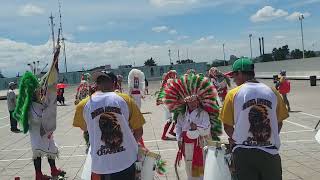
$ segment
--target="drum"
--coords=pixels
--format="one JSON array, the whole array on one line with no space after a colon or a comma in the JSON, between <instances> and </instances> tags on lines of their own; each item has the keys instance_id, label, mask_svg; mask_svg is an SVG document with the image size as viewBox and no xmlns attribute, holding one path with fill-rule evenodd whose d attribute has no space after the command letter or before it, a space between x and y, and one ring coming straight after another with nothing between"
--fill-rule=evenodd
<instances>
[{"instance_id":1,"label":"drum","mask_svg":"<svg viewBox=\"0 0 320 180\"><path fill-rule=\"evenodd\" d=\"M140 178L137 179L146 180L153 180L154 178L156 166L156 162L159 158L160 160L160 155L152 152L149 152L141 148L139 148L139 161L141 162L142 166L141 171L139 171L139 169L137 174L140 174Z\"/></svg>"},{"instance_id":2,"label":"drum","mask_svg":"<svg viewBox=\"0 0 320 180\"><path fill-rule=\"evenodd\" d=\"M317 134L315 136L316 141L320 144L320 130L318 130Z\"/></svg>"},{"instance_id":3,"label":"drum","mask_svg":"<svg viewBox=\"0 0 320 180\"><path fill-rule=\"evenodd\" d=\"M81 179L84 180L90 180L91 178L91 166L92 162L91 155L91 147L89 147L89 148L86 159L83 169L81 176Z\"/></svg>"},{"instance_id":4,"label":"drum","mask_svg":"<svg viewBox=\"0 0 320 180\"><path fill-rule=\"evenodd\" d=\"M205 150L206 152L205 165L204 176L204 180L213 180L211 179L218 180L231 180L231 173L230 173L228 164L226 160L228 158L226 155L226 150L225 146L220 144L221 143L209 143Z\"/></svg>"}]
</instances>

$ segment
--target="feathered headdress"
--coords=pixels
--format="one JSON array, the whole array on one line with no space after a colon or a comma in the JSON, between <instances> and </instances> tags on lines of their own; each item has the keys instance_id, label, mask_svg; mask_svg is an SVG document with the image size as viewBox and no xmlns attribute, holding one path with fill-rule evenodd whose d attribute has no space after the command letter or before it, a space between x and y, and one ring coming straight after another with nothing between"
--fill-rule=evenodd
<instances>
[{"instance_id":1,"label":"feathered headdress","mask_svg":"<svg viewBox=\"0 0 320 180\"><path fill-rule=\"evenodd\" d=\"M211 67L209 71L209 77L215 77L219 72L219 70L215 67Z\"/></svg>"},{"instance_id":2,"label":"feathered headdress","mask_svg":"<svg viewBox=\"0 0 320 180\"><path fill-rule=\"evenodd\" d=\"M139 89L140 91L144 91L145 89L145 77L144 73L140 70L136 69L132 69L129 73L128 78L128 85L129 89Z\"/></svg>"},{"instance_id":3,"label":"feathered headdress","mask_svg":"<svg viewBox=\"0 0 320 180\"><path fill-rule=\"evenodd\" d=\"M217 101L218 95L217 97L217 92L215 88L208 78L204 77L204 75L200 74L196 74L190 73L192 74L186 74L177 79L170 81L165 89L164 102L169 110L172 112L178 112L184 114L186 110L187 103L194 101L199 101L200 107L208 113L210 117L211 129L211 133L214 139L218 139L218 135L222 134L221 122L218 118L219 112L219 107Z\"/></svg>"},{"instance_id":4,"label":"feathered headdress","mask_svg":"<svg viewBox=\"0 0 320 180\"><path fill-rule=\"evenodd\" d=\"M215 88L210 81L210 80L202 75L197 74L186 74L177 79L170 82L165 90L165 94L164 101L170 111L185 111L187 102L194 100L198 100L200 102L201 106L205 111L210 112L218 112L219 108L216 102L217 98L217 92Z\"/></svg>"},{"instance_id":5,"label":"feathered headdress","mask_svg":"<svg viewBox=\"0 0 320 180\"><path fill-rule=\"evenodd\" d=\"M188 69L186 72L186 74L196 74L196 71L193 69Z\"/></svg>"},{"instance_id":6,"label":"feathered headdress","mask_svg":"<svg viewBox=\"0 0 320 180\"><path fill-rule=\"evenodd\" d=\"M21 79L19 83L19 95L17 100L17 104L15 108L14 115L15 119L19 122L22 127L24 133L27 133L29 129L28 114L30 105L32 101L32 98L34 94L36 89L39 87L39 83L37 77L30 72L26 72Z\"/></svg>"},{"instance_id":7,"label":"feathered headdress","mask_svg":"<svg viewBox=\"0 0 320 180\"><path fill-rule=\"evenodd\" d=\"M161 88L160 89L156 100L156 104L158 105L163 103L162 100L163 99L165 94L164 90L169 79L176 79L177 77L177 72L175 70L171 70L169 71L163 75L162 80Z\"/></svg>"}]
</instances>

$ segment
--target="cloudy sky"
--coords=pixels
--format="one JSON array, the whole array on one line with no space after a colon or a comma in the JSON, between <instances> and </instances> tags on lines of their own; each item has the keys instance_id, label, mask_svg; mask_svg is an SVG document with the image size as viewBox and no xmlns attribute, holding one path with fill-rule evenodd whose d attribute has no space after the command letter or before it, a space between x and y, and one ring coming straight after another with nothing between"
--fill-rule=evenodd
<instances>
[{"instance_id":1,"label":"cloudy sky","mask_svg":"<svg viewBox=\"0 0 320 180\"><path fill-rule=\"evenodd\" d=\"M205 61L210 62L215 59L223 59L222 45L224 42L227 60L231 54L238 56L250 56L249 39L248 35L252 33L253 55L259 55L258 37L265 37L265 50L267 54L273 47L288 44L290 49L301 48L300 24L297 16L302 13L305 17L304 21L305 43L305 49L320 50L320 15L319 11L320 5L320 0L171 0L61 0L62 8L64 35L66 39L66 50L69 70L75 70L86 69L101 65L111 64L114 69L119 65L129 64L142 65L147 58L154 57L158 64L169 64L168 49L172 51L172 59L177 61L177 51L180 50L180 58L192 58L199 62ZM58 11L58 0L1 0L0 13L0 70L7 76L14 76L18 72L22 73L28 68L26 64L39 59L41 67L51 60L52 43L50 34L49 17L52 11L57 29L59 24ZM59 67L64 68L63 62Z\"/></svg>"}]
</instances>

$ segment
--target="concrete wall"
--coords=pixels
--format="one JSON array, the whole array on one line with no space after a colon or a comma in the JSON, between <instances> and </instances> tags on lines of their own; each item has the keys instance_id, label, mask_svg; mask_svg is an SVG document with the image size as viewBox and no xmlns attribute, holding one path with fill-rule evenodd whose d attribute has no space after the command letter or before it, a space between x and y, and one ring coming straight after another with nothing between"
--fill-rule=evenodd
<instances>
[{"instance_id":1,"label":"concrete wall","mask_svg":"<svg viewBox=\"0 0 320 180\"><path fill-rule=\"evenodd\" d=\"M166 65L162 66L158 66L150 67L144 66L140 67L136 67L134 68L142 70L145 74L145 75L148 80L158 79L163 76L161 75L165 72L169 71L169 70L171 66L169 65ZM203 63L182 64L176 65L172 65L172 69L177 70L178 74L182 74L186 72L189 68L195 69L197 73L198 72L205 73L207 67L207 63L205 62L201 62ZM78 84L80 81L82 72L71 72L67 73L60 73L59 76L59 81L65 80L63 81L69 84ZM14 82L18 83L18 78L14 77L15 78L1 78L0 81L0 90L8 89L8 83L13 81ZM125 82L127 79L127 77L129 73L132 68L125 68L121 69L112 69L111 71L115 73L116 74L121 74L124 78Z\"/></svg>"},{"instance_id":2,"label":"concrete wall","mask_svg":"<svg viewBox=\"0 0 320 180\"><path fill-rule=\"evenodd\" d=\"M255 68L257 76L272 76L273 74L277 74L282 70L286 70L287 72L287 76L310 76L315 75L319 77L320 77L320 57L315 57L317 58L299 59L291 60L277 61L269 62L257 63L255 64ZM224 72L231 71L231 66L228 66L224 67L218 67L220 70Z\"/></svg>"},{"instance_id":3,"label":"concrete wall","mask_svg":"<svg viewBox=\"0 0 320 180\"><path fill-rule=\"evenodd\" d=\"M258 77L272 77L272 75L277 74L283 69L287 71L287 76L300 77L308 77L314 75L320 77L320 56L315 58L289 60L269 62L259 63L255 64L256 73ZM170 69L170 65L166 65L162 66L148 67L144 66L135 68L142 70L145 74L148 80L159 79L163 73L168 71ZM205 62L200 63L172 65L172 69L175 69L179 74L183 74L187 69L192 68L199 72L204 73L207 69L207 65L208 64ZM62 73L58 76L60 80L65 79L68 84L79 84L82 72L71 72L69 73ZM19 80L16 78L2 78L0 81L0 90L8 88L8 83L12 81L16 82ZM128 73L133 68L125 68L121 69L116 69L112 70L115 74L119 74L123 75L125 80L127 80ZM226 66L224 67L217 67L224 72L231 71L231 66Z\"/></svg>"}]
</instances>

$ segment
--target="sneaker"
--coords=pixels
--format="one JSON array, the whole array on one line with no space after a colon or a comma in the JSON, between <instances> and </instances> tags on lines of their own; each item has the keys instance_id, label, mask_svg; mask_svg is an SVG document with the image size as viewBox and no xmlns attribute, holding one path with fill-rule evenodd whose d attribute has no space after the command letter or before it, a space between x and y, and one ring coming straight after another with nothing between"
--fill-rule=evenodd
<instances>
[{"instance_id":1,"label":"sneaker","mask_svg":"<svg viewBox=\"0 0 320 180\"><path fill-rule=\"evenodd\" d=\"M169 140L169 137L165 136L160 138L163 140Z\"/></svg>"},{"instance_id":2,"label":"sneaker","mask_svg":"<svg viewBox=\"0 0 320 180\"><path fill-rule=\"evenodd\" d=\"M16 128L10 130L15 133L19 133L22 132L20 129Z\"/></svg>"},{"instance_id":3,"label":"sneaker","mask_svg":"<svg viewBox=\"0 0 320 180\"><path fill-rule=\"evenodd\" d=\"M51 178L51 177L44 174L40 174L42 175L36 175L36 180L50 180Z\"/></svg>"},{"instance_id":4,"label":"sneaker","mask_svg":"<svg viewBox=\"0 0 320 180\"><path fill-rule=\"evenodd\" d=\"M169 134L175 137L176 137L176 133L172 132L169 132Z\"/></svg>"},{"instance_id":5,"label":"sneaker","mask_svg":"<svg viewBox=\"0 0 320 180\"><path fill-rule=\"evenodd\" d=\"M60 169L55 169L57 170L53 170L51 173L51 176L54 177L60 177L58 176L64 177L66 173L66 172Z\"/></svg>"}]
</instances>

